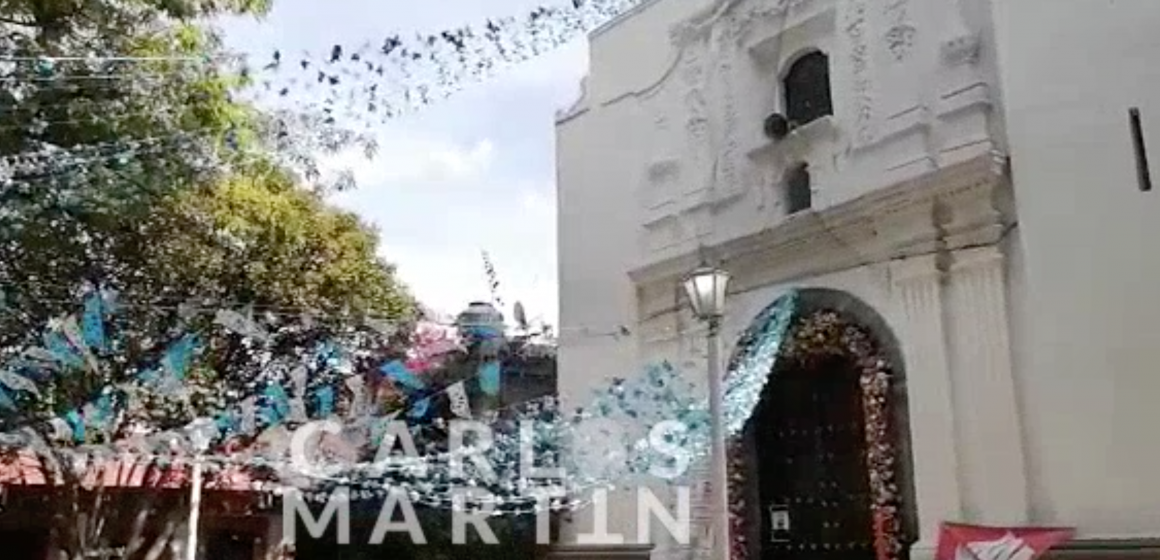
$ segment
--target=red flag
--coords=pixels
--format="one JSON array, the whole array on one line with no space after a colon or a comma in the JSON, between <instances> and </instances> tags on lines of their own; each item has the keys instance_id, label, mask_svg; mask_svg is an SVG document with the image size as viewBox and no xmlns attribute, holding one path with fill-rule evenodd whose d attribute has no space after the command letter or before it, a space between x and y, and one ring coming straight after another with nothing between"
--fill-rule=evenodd
<instances>
[{"instance_id":1,"label":"red flag","mask_svg":"<svg viewBox=\"0 0 1160 560\"><path fill-rule=\"evenodd\" d=\"M1053 546L1070 540L1075 532L1073 528L1019 527L994 527L949 523L943 523L940 532L936 560L1035 560Z\"/></svg>"}]
</instances>

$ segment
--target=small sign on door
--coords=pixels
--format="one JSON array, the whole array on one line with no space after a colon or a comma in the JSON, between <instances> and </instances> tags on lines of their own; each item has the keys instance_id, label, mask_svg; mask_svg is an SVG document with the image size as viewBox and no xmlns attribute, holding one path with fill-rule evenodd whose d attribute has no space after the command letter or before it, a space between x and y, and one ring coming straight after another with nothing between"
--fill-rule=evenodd
<instances>
[{"instance_id":1,"label":"small sign on door","mask_svg":"<svg viewBox=\"0 0 1160 560\"><path fill-rule=\"evenodd\" d=\"M770 527L770 538L771 542L784 542L790 540L790 532L791 528L789 510L787 506L774 504L769 506L768 510Z\"/></svg>"}]
</instances>

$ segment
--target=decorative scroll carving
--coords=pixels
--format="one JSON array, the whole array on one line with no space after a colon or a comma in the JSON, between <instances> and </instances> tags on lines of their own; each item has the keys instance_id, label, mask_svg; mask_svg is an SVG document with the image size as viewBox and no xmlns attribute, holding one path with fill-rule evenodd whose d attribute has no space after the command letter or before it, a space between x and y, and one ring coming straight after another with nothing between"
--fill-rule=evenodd
<instances>
[{"instance_id":1,"label":"decorative scroll carving","mask_svg":"<svg viewBox=\"0 0 1160 560\"><path fill-rule=\"evenodd\" d=\"M980 46L980 42L977 35L965 35L945 41L941 46L940 52L943 63L947 66L951 67L969 64L972 64L978 60Z\"/></svg>"},{"instance_id":2,"label":"decorative scroll carving","mask_svg":"<svg viewBox=\"0 0 1160 560\"><path fill-rule=\"evenodd\" d=\"M740 143L737 136L738 124L738 115L733 73L734 69L733 62L736 54L732 34L728 32L720 32L714 43L716 50L714 58L718 61L714 83L715 89L720 92L722 101L720 124L720 150L717 156L717 174L714 186L717 190L730 190L737 187L737 179L736 166Z\"/></svg>"},{"instance_id":3,"label":"decorative scroll carving","mask_svg":"<svg viewBox=\"0 0 1160 560\"><path fill-rule=\"evenodd\" d=\"M893 55L896 61L904 61L906 57L912 49L916 32L916 28L908 24L902 23L893 26L887 31L884 38L888 49Z\"/></svg>"},{"instance_id":4,"label":"decorative scroll carving","mask_svg":"<svg viewBox=\"0 0 1160 560\"><path fill-rule=\"evenodd\" d=\"M697 14L674 26L670 33L670 39L675 46L682 47L708 35L714 27L722 26L727 28L726 34L735 41L743 39L758 22L785 16L789 11L800 9L813 0L719 0Z\"/></svg>"},{"instance_id":5,"label":"decorative scroll carving","mask_svg":"<svg viewBox=\"0 0 1160 560\"><path fill-rule=\"evenodd\" d=\"M774 166L766 164L764 165L750 165L746 167L745 177L746 187L756 194L756 208L762 211L769 209L777 210L781 205L781 200L778 194L778 184Z\"/></svg>"},{"instance_id":6,"label":"decorative scroll carving","mask_svg":"<svg viewBox=\"0 0 1160 560\"><path fill-rule=\"evenodd\" d=\"M910 22L908 11L908 0L888 0L883 9L883 14L889 26L884 36L884 40L887 48L898 62L904 61L912 49L917 29Z\"/></svg>"},{"instance_id":7,"label":"decorative scroll carving","mask_svg":"<svg viewBox=\"0 0 1160 560\"><path fill-rule=\"evenodd\" d=\"M849 38L855 121L855 141L860 144L867 144L872 141L873 97L870 73L870 48L867 36L867 13L868 9L866 0L851 0L848 5L845 30Z\"/></svg>"},{"instance_id":8,"label":"decorative scroll carving","mask_svg":"<svg viewBox=\"0 0 1160 560\"><path fill-rule=\"evenodd\" d=\"M737 14L733 19L730 34L739 44L759 22L785 17L792 11L799 10L813 0L777 0L770 2L750 2L748 9L744 11L738 10Z\"/></svg>"},{"instance_id":9,"label":"decorative scroll carving","mask_svg":"<svg viewBox=\"0 0 1160 560\"><path fill-rule=\"evenodd\" d=\"M686 115L687 147L691 183L686 186L686 193L717 188L729 188L737 185L738 178L736 169L740 144L737 134L738 111L734 86L734 60L736 52L728 26L723 25L714 29L711 35L683 47L681 68Z\"/></svg>"},{"instance_id":10,"label":"decorative scroll carving","mask_svg":"<svg viewBox=\"0 0 1160 560\"><path fill-rule=\"evenodd\" d=\"M960 4L956 1L952 9L947 11L949 19L944 40L940 47L940 53L943 64L950 67L974 63L978 59L980 47L980 40L978 32L971 30L965 22Z\"/></svg>"}]
</instances>

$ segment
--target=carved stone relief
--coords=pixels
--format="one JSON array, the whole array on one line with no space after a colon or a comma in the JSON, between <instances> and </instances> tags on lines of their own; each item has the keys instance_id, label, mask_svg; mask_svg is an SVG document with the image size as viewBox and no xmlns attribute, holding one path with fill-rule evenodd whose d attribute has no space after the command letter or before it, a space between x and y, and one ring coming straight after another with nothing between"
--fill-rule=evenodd
<instances>
[{"instance_id":1,"label":"carved stone relief","mask_svg":"<svg viewBox=\"0 0 1160 560\"><path fill-rule=\"evenodd\" d=\"M844 27L849 40L850 51L851 77L854 108L854 124L855 140L857 144L864 145L872 142L873 100L872 83L870 67L870 47L867 35L868 26L867 17L868 8L867 0L850 0L847 6L847 14Z\"/></svg>"},{"instance_id":2,"label":"carved stone relief","mask_svg":"<svg viewBox=\"0 0 1160 560\"><path fill-rule=\"evenodd\" d=\"M647 224L658 218L656 211L673 202L679 189L680 163L677 154L673 153L670 141L672 131L668 120L664 115L655 119L650 144L652 149L640 193L640 199Z\"/></svg>"},{"instance_id":3,"label":"carved stone relief","mask_svg":"<svg viewBox=\"0 0 1160 560\"><path fill-rule=\"evenodd\" d=\"M730 33L738 44L744 42L750 32L759 22L772 20L786 16L791 11L798 11L814 0L776 0L771 2L751 1L745 10L737 9L732 21Z\"/></svg>"},{"instance_id":4,"label":"carved stone relief","mask_svg":"<svg viewBox=\"0 0 1160 560\"><path fill-rule=\"evenodd\" d=\"M776 215L781 206L781 198L779 194L779 188L778 179L775 174L775 166L766 163L762 165L749 165L745 177L747 187L751 189L756 196L756 210L763 212L771 212Z\"/></svg>"},{"instance_id":5,"label":"carved stone relief","mask_svg":"<svg viewBox=\"0 0 1160 560\"><path fill-rule=\"evenodd\" d=\"M886 47L892 55L895 61L904 61L913 48L916 33L916 29L910 22L908 11L908 0L888 0L885 4L883 10L884 19L888 27L884 35L884 40Z\"/></svg>"},{"instance_id":6,"label":"carved stone relief","mask_svg":"<svg viewBox=\"0 0 1160 560\"><path fill-rule=\"evenodd\" d=\"M896 61L903 62L912 49L916 32L916 28L906 23L900 23L889 28L884 37L887 49L890 51Z\"/></svg>"},{"instance_id":7,"label":"carved stone relief","mask_svg":"<svg viewBox=\"0 0 1160 560\"><path fill-rule=\"evenodd\" d=\"M711 187L714 169L715 147L712 136L709 108L703 91L696 88L685 93L685 108L687 112L686 127L686 145L684 161L689 172L685 174L687 181L683 186L684 193L694 193L703 191Z\"/></svg>"},{"instance_id":8,"label":"carved stone relief","mask_svg":"<svg viewBox=\"0 0 1160 560\"><path fill-rule=\"evenodd\" d=\"M736 189L738 179L736 171L737 159L740 147L737 131L738 127L738 115L733 63L736 53L733 36L727 31L733 28L729 26L714 39L714 59L718 62L712 86L719 93L722 104L719 131L719 150L717 156L717 173L713 185L715 191L731 191Z\"/></svg>"},{"instance_id":9,"label":"carved stone relief","mask_svg":"<svg viewBox=\"0 0 1160 560\"><path fill-rule=\"evenodd\" d=\"M725 27L725 35L736 41L743 40L758 22L778 18L786 15L791 10L799 10L815 0L719 0L697 14L673 27L669 37L675 46L681 47L707 35L715 28Z\"/></svg>"},{"instance_id":10,"label":"carved stone relief","mask_svg":"<svg viewBox=\"0 0 1160 560\"><path fill-rule=\"evenodd\" d=\"M690 170L686 175L692 182L684 186L688 193L708 190L711 197L716 190L736 188L737 182L737 164L740 142L737 136L738 120L733 59L738 55L727 25L722 25L712 29L710 34L682 47L682 79L684 108L686 112L687 151Z\"/></svg>"},{"instance_id":11,"label":"carved stone relief","mask_svg":"<svg viewBox=\"0 0 1160 560\"><path fill-rule=\"evenodd\" d=\"M947 28L941 45L940 52L943 64L950 67L973 63L978 59L980 43L978 32L971 30L964 19L960 3L956 0L948 14Z\"/></svg>"},{"instance_id":12,"label":"carved stone relief","mask_svg":"<svg viewBox=\"0 0 1160 560\"><path fill-rule=\"evenodd\" d=\"M687 118L685 127L693 144L698 145L707 143L710 137L709 130L708 104L705 99L704 92L699 89L693 89L686 92L685 97L685 106L687 113Z\"/></svg>"}]
</instances>

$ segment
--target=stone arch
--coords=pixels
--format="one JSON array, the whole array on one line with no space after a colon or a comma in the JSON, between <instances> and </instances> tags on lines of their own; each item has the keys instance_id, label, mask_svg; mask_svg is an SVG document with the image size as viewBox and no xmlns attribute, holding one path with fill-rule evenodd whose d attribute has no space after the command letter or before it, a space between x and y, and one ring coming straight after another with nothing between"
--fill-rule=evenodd
<instances>
[{"instance_id":1,"label":"stone arch","mask_svg":"<svg viewBox=\"0 0 1160 560\"><path fill-rule=\"evenodd\" d=\"M918 538L906 394L905 365L899 341L883 317L868 304L846 292L824 288L805 288L783 295L762 311L742 334L731 356L727 373L727 384L747 368L764 367L767 378L782 364L807 361L838 353L857 367L865 422L867 475L871 494L875 560L901 560L908 557L908 547ZM753 474L758 465L752 455L746 429L731 439L728 450L731 537L732 543L731 560L752 560L760 551L760 506L745 499L752 495ZM767 343L770 337L779 337L776 359L757 364L752 349ZM788 315L780 311L791 309Z\"/></svg>"},{"instance_id":2,"label":"stone arch","mask_svg":"<svg viewBox=\"0 0 1160 560\"><path fill-rule=\"evenodd\" d=\"M797 49L777 61L777 70L776 77L779 83L783 82L786 77L797 62L808 55L821 54L829 57L830 53L818 46L811 44Z\"/></svg>"}]
</instances>

